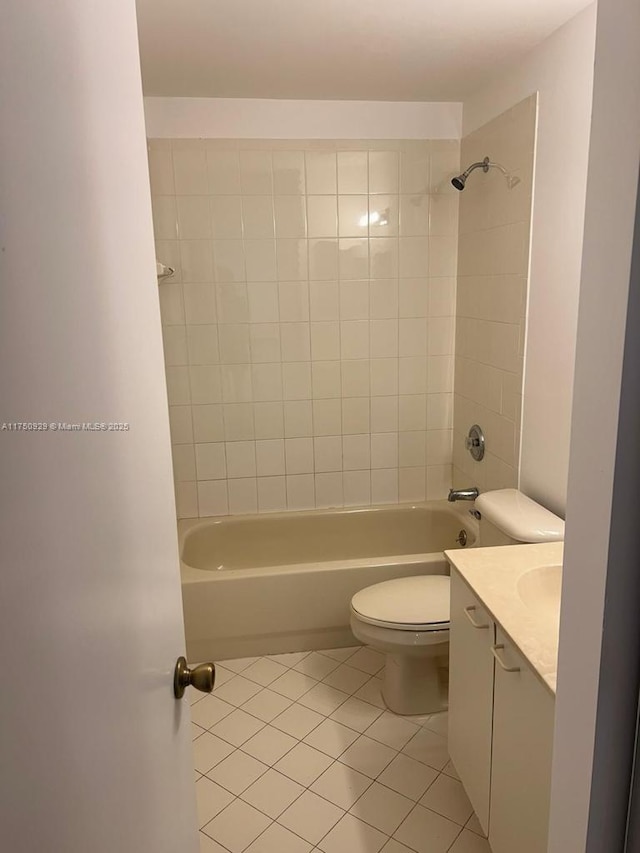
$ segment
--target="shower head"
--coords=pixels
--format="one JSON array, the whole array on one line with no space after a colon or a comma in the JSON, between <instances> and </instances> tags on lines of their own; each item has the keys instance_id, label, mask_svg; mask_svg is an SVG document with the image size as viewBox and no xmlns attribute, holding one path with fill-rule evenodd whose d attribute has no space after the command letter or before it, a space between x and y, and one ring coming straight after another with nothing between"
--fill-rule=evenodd
<instances>
[{"instance_id":1,"label":"shower head","mask_svg":"<svg viewBox=\"0 0 640 853\"><path fill-rule=\"evenodd\" d=\"M451 184L459 191L464 190L467 179L474 170L481 167L485 173L489 171L490 163L489 157L485 157L483 161L474 163L470 166L462 173L451 180Z\"/></svg>"},{"instance_id":2,"label":"shower head","mask_svg":"<svg viewBox=\"0 0 640 853\"><path fill-rule=\"evenodd\" d=\"M461 191L465 189L467 179L474 170L480 168L486 173L491 168L497 168L505 177L510 190L520 182L520 178L511 174L509 171L499 164L490 161L489 157L485 157L483 160L472 164L461 174L451 179L451 184L456 190Z\"/></svg>"}]
</instances>

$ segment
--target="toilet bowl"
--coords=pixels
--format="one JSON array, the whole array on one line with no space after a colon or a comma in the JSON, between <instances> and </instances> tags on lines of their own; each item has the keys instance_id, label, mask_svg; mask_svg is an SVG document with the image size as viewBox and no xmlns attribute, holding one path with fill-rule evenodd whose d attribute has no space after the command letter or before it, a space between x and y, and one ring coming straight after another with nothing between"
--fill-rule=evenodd
<instances>
[{"instance_id":1,"label":"toilet bowl","mask_svg":"<svg viewBox=\"0 0 640 853\"><path fill-rule=\"evenodd\" d=\"M354 595L351 604L351 629L356 638L386 655L382 695L388 708L398 714L411 715L436 712L445 709L447 700L446 671L448 654L450 583L450 577L430 575L389 580L364 589Z\"/></svg>"},{"instance_id":2,"label":"toilet bowl","mask_svg":"<svg viewBox=\"0 0 640 853\"><path fill-rule=\"evenodd\" d=\"M388 708L401 715L430 714L447 708L448 652L450 605L450 577L428 575L386 581L361 590L353 596L351 604L351 630L358 640L386 654L382 696ZM489 546L560 541L564 538L564 521L513 488L483 493L475 500L475 510L480 516L480 546Z\"/></svg>"}]
</instances>

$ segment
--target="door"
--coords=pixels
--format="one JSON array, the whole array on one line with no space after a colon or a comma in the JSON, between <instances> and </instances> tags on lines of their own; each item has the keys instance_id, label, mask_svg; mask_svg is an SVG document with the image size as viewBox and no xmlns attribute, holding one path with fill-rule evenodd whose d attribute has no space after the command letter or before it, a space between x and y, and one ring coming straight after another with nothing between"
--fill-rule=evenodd
<instances>
[{"instance_id":1,"label":"door","mask_svg":"<svg viewBox=\"0 0 640 853\"><path fill-rule=\"evenodd\" d=\"M491 803L489 840L493 853L547 853L555 700L499 626L496 637L497 662L495 667L493 740L491 782Z\"/></svg>"},{"instance_id":2,"label":"door","mask_svg":"<svg viewBox=\"0 0 640 853\"><path fill-rule=\"evenodd\" d=\"M190 762L188 704L172 698L172 668L184 648L166 394L154 262L134 0L37 2L33 0L11 0L4 4L0 41L0 318L0 560L0 651L3 679L0 695L0 821L3 849L15 853L194 853L197 847L193 773ZM82 430L57 427L90 422L128 426Z\"/></svg>"},{"instance_id":3,"label":"door","mask_svg":"<svg viewBox=\"0 0 640 853\"><path fill-rule=\"evenodd\" d=\"M491 651L495 629L494 624L485 609L456 571L452 568L451 585L450 669L449 698L449 749L452 761L459 775L484 831L489 832L489 817L493 702L493 658Z\"/></svg>"}]
</instances>

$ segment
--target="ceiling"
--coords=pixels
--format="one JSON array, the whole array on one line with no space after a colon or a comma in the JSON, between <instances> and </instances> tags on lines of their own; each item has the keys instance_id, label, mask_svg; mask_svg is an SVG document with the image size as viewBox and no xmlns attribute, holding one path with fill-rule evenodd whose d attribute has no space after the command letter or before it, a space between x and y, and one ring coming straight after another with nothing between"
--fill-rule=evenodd
<instances>
[{"instance_id":1,"label":"ceiling","mask_svg":"<svg viewBox=\"0 0 640 853\"><path fill-rule=\"evenodd\" d=\"M592 2L588 0L359 0L146 0L137 0L144 91L148 96L416 101L460 101Z\"/></svg>"}]
</instances>

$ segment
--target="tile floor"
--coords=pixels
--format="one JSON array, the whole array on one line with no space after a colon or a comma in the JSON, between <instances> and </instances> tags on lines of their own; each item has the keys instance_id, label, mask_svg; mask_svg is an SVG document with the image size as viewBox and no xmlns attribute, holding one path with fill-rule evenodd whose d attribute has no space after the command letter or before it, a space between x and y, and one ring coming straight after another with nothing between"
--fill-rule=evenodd
<instances>
[{"instance_id":1,"label":"tile floor","mask_svg":"<svg viewBox=\"0 0 640 853\"><path fill-rule=\"evenodd\" d=\"M383 656L365 646L224 661L218 665L216 688L211 696L192 692L193 743L201 853L447 853L490 853L489 847L447 754L447 714L405 718L386 711L380 695Z\"/></svg>"}]
</instances>

